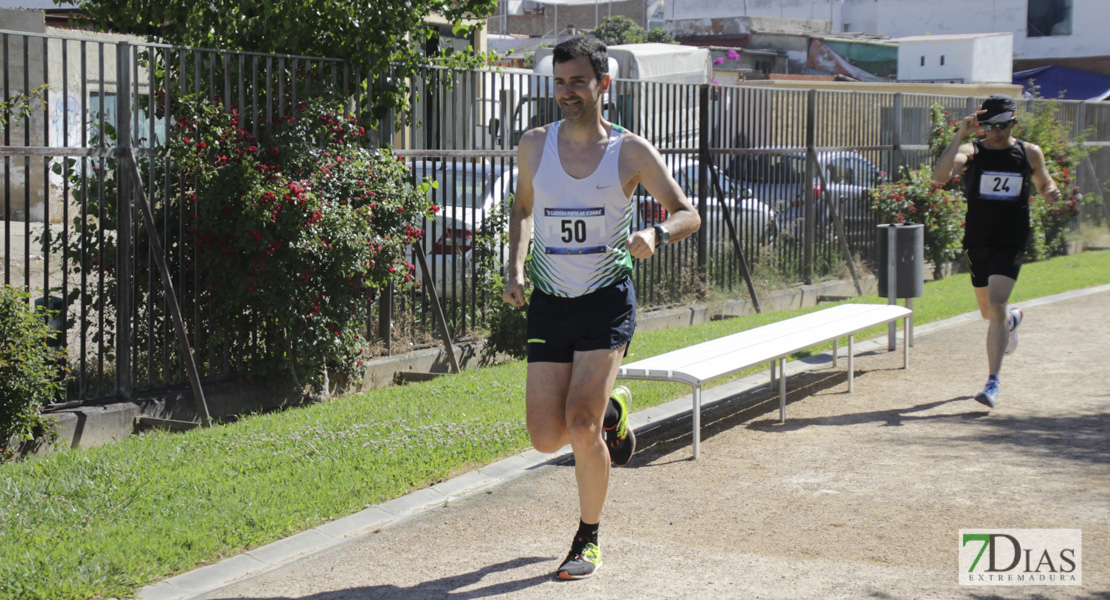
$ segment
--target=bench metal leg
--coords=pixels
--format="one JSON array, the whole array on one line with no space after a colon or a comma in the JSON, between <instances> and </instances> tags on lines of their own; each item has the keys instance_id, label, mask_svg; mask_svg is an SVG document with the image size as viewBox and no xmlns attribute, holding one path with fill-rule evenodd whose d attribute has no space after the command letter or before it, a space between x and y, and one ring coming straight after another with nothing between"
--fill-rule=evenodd
<instances>
[{"instance_id":1,"label":"bench metal leg","mask_svg":"<svg viewBox=\"0 0 1110 600\"><path fill-rule=\"evenodd\" d=\"M769 391L773 391L775 389L776 377L776 371L777 361L771 361L770 366L770 372Z\"/></svg>"},{"instance_id":2,"label":"bench metal leg","mask_svg":"<svg viewBox=\"0 0 1110 600\"><path fill-rule=\"evenodd\" d=\"M906 320L906 334L905 336L908 341L909 346L914 346L914 327L913 314L911 313ZM913 298L906 298L905 305L909 310L913 311Z\"/></svg>"},{"instance_id":3,"label":"bench metal leg","mask_svg":"<svg viewBox=\"0 0 1110 600\"><path fill-rule=\"evenodd\" d=\"M850 335L848 338L848 390L850 394L854 391L854 336Z\"/></svg>"},{"instance_id":4,"label":"bench metal leg","mask_svg":"<svg viewBox=\"0 0 1110 600\"><path fill-rule=\"evenodd\" d=\"M781 358L779 361L780 376L779 380L780 402L780 422L784 424L786 420L786 387L785 364L785 358Z\"/></svg>"},{"instance_id":5,"label":"bench metal leg","mask_svg":"<svg viewBox=\"0 0 1110 600\"><path fill-rule=\"evenodd\" d=\"M693 446L693 459L698 459L700 455L700 420L701 398L701 388L698 384L693 387L693 412L692 410L693 422L692 440Z\"/></svg>"},{"instance_id":6,"label":"bench metal leg","mask_svg":"<svg viewBox=\"0 0 1110 600\"><path fill-rule=\"evenodd\" d=\"M904 368L909 369L909 350L910 344L909 340L910 332L910 317L904 318L904 338L903 342L904 350Z\"/></svg>"},{"instance_id":7,"label":"bench metal leg","mask_svg":"<svg viewBox=\"0 0 1110 600\"><path fill-rule=\"evenodd\" d=\"M835 369L838 365L838 347L839 339L833 339L832 362L833 366Z\"/></svg>"}]
</instances>

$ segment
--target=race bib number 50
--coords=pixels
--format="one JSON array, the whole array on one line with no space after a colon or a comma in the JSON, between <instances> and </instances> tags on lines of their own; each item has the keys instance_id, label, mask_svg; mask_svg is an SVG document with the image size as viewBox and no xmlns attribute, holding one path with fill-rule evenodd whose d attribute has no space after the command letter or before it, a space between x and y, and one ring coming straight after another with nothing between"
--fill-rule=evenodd
<instances>
[{"instance_id":1,"label":"race bib number 50","mask_svg":"<svg viewBox=\"0 0 1110 600\"><path fill-rule=\"evenodd\" d=\"M543 229L546 246L545 253L551 255L586 254L598 254L606 251L604 235L605 213L604 207L563 209L549 208L544 209Z\"/></svg>"},{"instance_id":2,"label":"race bib number 50","mask_svg":"<svg viewBox=\"0 0 1110 600\"><path fill-rule=\"evenodd\" d=\"M980 181L979 196L984 199L1012 201L1018 199L1023 185L1023 176L1017 173L982 171Z\"/></svg>"}]
</instances>

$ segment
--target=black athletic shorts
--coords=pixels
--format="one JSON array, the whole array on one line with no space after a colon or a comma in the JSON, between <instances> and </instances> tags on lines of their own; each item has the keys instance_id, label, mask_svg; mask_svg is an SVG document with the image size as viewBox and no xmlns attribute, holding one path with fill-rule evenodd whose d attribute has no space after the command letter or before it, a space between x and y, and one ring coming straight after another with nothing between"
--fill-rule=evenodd
<instances>
[{"instance_id":1,"label":"black athletic shorts","mask_svg":"<svg viewBox=\"0 0 1110 600\"><path fill-rule=\"evenodd\" d=\"M549 362L572 363L574 351L614 349L630 343L634 332L636 320L636 298L631 279L578 297L566 298L553 296L536 289L532 292L527 320L528 362Z\"/></svg>"},{"instance_id":2,"label":"black athletic shorts","mask_svg":"<svg viewBox=\"0 0 1110 600\"><path fill-rule=\"evenodd\" d=\"M973 287L987 287L990 275L1002 275L1017 280L1024 257L1024 249L1010 246L991 246L978 248L969 248L965 250L969 262Z\"/></svg>"}]
</instances>

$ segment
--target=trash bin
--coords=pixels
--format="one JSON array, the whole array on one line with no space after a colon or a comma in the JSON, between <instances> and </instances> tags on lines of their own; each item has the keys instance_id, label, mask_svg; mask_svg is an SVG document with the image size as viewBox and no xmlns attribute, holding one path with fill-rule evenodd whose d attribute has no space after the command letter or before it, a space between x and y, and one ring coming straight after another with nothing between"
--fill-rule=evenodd
<instances>
[{"instance_id":1,"label":"trash bin","mask_svg":"<svg viewBox=\"0 0 1110 600\"><path fill-rule=\"evenodd\" d=\"M36 298L34 303L36 312L42 317L45 324L47 324L51 331L50 339L48 341L48 346L52 348L60 348L63 340L65 319L65 303L62 298L54 296L44 297Z\"/></svg>"},{"instance_id":2,"label":"trash bin","mask_svg":"<svg viewBox=\"0 0 1110 600\"><path fill-rule=\"evenodd\" d=\"M923 249L924 227L920 224L879 224L877 237L878 255L877 271L878 279L878 295L883 298L889 298L890 289L889 285L891 268L889 238L892 231L895 244L893 254L895 259L893 264L894 276L894 298L916 298L924 295L924 264Z\"/></svg>"}]
</instances>

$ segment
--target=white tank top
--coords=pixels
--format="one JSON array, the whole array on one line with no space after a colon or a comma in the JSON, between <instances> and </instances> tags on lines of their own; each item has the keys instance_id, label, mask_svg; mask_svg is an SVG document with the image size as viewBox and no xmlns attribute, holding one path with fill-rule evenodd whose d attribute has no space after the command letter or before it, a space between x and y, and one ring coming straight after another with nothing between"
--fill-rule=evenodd
<instances>
[{"instance_id":1,"label":"white tank top","mask_svg":"<svg viewBox=\"0 0 1110 600\"><path fill-rule=\"evenodd\" d=\"M604 155L595 171L584 179L575 179L564 171L559 155L558 136L561 120L548 127L543 153L533 183L534 194L533 213L533 249L530 267L531 278L537 289L558 297L577 297L620 282L632 274L632 260L625 244L632 224L633 203L624 193L619 174L619 157L622 138L625 130L614 123Z\"/></svg>"}]
</instances>

